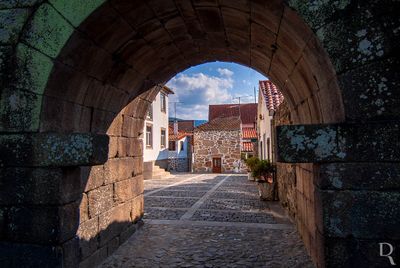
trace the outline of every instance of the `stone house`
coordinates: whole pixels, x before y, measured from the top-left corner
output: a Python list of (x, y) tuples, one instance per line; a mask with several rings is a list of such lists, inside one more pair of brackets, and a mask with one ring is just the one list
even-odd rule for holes
[(258, 132), (258, 155), (260, 159), (266, 159), (274, 162), (274, 145), (273, 147), (274, 137), (273, 131), (274, 125), (273, 118), (280, 104), (283, 102), (284, 98), (282, 94), (274, 84), (268, 80), (263, 81), (259, 81), (258, 104), (257, 130)]
[(172, 90), (165, 86), (163, 86), (149, 107), (146, 116), (143, 129), (143, 153), (144, 169), (143, 174), (145, 179), (149, 179), (169, 176), (169, 174), (164, 171), (168, 168), (168, 158), (169, 154), (168, 149), (168, 134), (169, 119), (168, 114), (169, 110), (168, 103), (168, 94), (175, 94)]
[(241, 121), (242, 140), (241, 149), (242, 153), (244, 153), (246, 158), (257, 154), (257, 145), (256, 147), (258, 137), (257, 132), (257, 103), (247, 103), (243, 104), (227, 104), (209, 105), (209, 121), (219, 117), (239, 117)]
[(194, 129), (194, 155), (193, 168), (194, 172), (232, 173), (233, 172), (238, 172), (240, 167), (241, 145), (241, 122), (240, 117), (219, 117), (221, 118), (216, 118), (204, 124), (199, 126)]

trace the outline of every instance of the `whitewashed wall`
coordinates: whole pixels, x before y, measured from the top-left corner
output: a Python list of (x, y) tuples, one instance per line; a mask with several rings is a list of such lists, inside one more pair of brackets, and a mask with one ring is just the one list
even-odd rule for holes
[[(168, 159), (168, 116), (169, 110), (168, 99), (168, 95), (166, 95), (166, 111), (165, 113), (161, 111), (161, 92), (157, 94), (152, 106), (153, 112), (153, 121), (146, 120), (144, 125), (143, 136), (143, 145), (144, 151), (143, 158), (144, 162), (159, 160)], [(153, 127), (153, 148), (146, 148), (146, 128), (147, 124), (151, 124)], [(165, 148), (161, 148), (161, 128), (165, 128), (166, 132), (166, 144)]]
[[(271, 133), (271, 124), (272, 116), (269, 116), (269, 112), (266, 105), (265, 99), (261, 92), (262, 91), (259, 91), (258, 98), (258, 104), (257, 127), (257, 131), (259, 136), (258, 145), (258, 157), (261, 158), (261, 151), (262, 153), (262, 159), (268, 159), (267, 155), (268, 151), (267, 146), (267, 140), (269, 137), (270, 141), (270, 145), (269, 156), (271, 160), (272, 158), (272, 150), (271, 146), (272, 142)], [(260, 119), (260, 114), (262, 115), (262, 119)], [(262, 143), (262, 148), (261, 145), (261, 141)]]

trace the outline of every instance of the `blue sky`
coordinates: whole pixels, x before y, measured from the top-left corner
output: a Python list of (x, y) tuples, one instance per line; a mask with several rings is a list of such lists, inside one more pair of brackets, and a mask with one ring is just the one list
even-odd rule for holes
[[(176, 94), (168, 96), (170, 102), (178, 101), (176, 114), (178, 118), (187, 119), (193, 119), (200, 120), (208, 118), (208, 104), (235, 103), (239, 103), (237, 97), (241, 96), (241, 103), (254, 102), (254, 87), (256, 87), (256, 95), (258, 88), (258, 81), (267, 79), (266, 77), (250, 68), (235, 63), (219, 62), (211, 62), (192, 67), (178, 74), (167, 83), (167, 86), (171, 88)], [(174, 117), (174, 108), (172, 103), (170, 103), (170, 116)]]

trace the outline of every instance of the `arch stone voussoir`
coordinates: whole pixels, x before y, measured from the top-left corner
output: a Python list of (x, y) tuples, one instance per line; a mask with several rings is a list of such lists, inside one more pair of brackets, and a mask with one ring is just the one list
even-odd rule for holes
[[(400, 22), (396, 12), (400, 7), (397, 1), (325, 1), (281, 0), (265, 1), (103, 0), (12, 0), (0, 2), (0, 264), (11, 267), (94, 267), (110, 254), (140, 226), (143, 213), (143, 125), (147, 109), (163, 85), (176, 74), (194, 65), (211, 61), (228, 61), (246, 65), (270, 77), (286, 97), (293, 123), (302, 125), (280, 127), (278, 133), (279, 156), (281, 161), (295, 163), (298, 184), (296, 190), (296, 224), (308, 251), (317, 267), (382, 267), (387, 260), (378, 256), (374, 249), (381, 240), (387, 238), (399, 248), (399, 236), (393, 235), (399, 197), (393, 190), (399, 190), (397, 169), (398, 161), (398, 123), (400, 110), (398, 54)], [(382, 201), (390, 212), (383, 212)], [(380, 231), (372, 230), (376, 223)]]

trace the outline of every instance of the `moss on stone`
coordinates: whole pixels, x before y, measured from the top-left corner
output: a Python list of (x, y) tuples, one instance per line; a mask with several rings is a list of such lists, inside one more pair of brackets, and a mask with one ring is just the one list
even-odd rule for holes
[(23, 7), (31, 7), (44, 1), (42, 0), (0, 0), (0, 9), (20, 8)]
[(31, 48), (23, 44), (19, 44), (16, 51), (16, 59), (18, 67), (16, 71), (16, 81), (15, 88), (23, 90), (31, 91), (38, 94), (43, 94), (46, 85), (51, 71), (53, 67), (53, 63), (50, 58)]
[(82, 21), (86, 19), (95, 9), (105, 2), (105, 0), (87, 0), (83, 1), (79, 0), (50, 0), (49, 2), (53, 5), (55, 9), (59, 11), (70, 23), (76, 27), (80, 25)]
[(35, 15), (26, 28), (23, 37), (23, 41), (49, 56), (54, 58), (57, 57), (74, 30), (72, 26), (49, 4), (42, 4), (35, 13)]
[(37, 131), (39, 127), (40, 114), (42, 101), (42, 97), (36, 94), (29, 92), (7, 88), (3, 89), (0, 100), (0, 131)]
[(337, 11), (345, 10), (349, 5), (351, 1), (349, 0), (316, 0), (312, 1), (306, 0), (290, 0), (288, 2), (289, 6), (297, 10), (297, 11), (301, 16), (309, 25), (312, 28), (316, 31), (318, 29), (329, 21)]
[(20, 32), (30, 13), (30, 9), (24, 8), (26, 9), (12, 9), (0, 10), (0, 44), (11, 44), (16, 43)]

